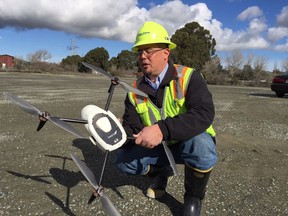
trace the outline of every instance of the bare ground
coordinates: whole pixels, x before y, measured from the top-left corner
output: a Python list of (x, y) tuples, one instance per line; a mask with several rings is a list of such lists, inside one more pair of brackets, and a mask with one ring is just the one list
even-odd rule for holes
[[(24, 99), (43, 111), (49, 111), (52, 115), (64, 117), (78, 118), (83, 107), (88, 104), (94, 104), (104, 108), (108, 96), (107, 92), (110, 82), (101, 76), (81, 75), (54, 75), (10, 73), (0, 73), (0, 166), (0, 215), (105, 215), (98, 200), (91, 205), (87, 205), (87, 201), (91, 194), (91, 187), (83, 177), (70, 157), (70, 153), (74, 153), (80, 158), (84, 160), (93, 171), (98, 180), (105, 155), (87, 139), (79, 139), (48, 122), (40, 132), (36, 131), (38, 123), (36, 117), (25, 113), (3, 96), (2, 92), (7, 91)], [(219, 160), (211, 176), (203, 208), (203, 216), (214, 215), (220, 216), (231, 215), (288, 215), (288, 107), (288, 97), (277, 98), (269, 88), (208, 86), (213, 94), (216, 111), (216, 116), (214, 125), (217, 132), (217, 144)], [(152, 200), (145, 197), (143, 192), (150, 182), (144, 177), (124, 176), (117, 171), (113, 164), (114, 151), (109, 156), (108, 166), (104, 178), (105, 193), (112, 201), (122, 215), (181, 215), (181, 209), (183, 201), (183, 165), (177, 165), (181, 176), (173, 178), (169, 185), (168, 194), (160, 200)], [(121, 116), (123, 112), (123, 100), (126, 92), (117, 86), (110, 109), (117, 116)], [(82, 125), (73, 125), (82, 133), (87, 134)]]

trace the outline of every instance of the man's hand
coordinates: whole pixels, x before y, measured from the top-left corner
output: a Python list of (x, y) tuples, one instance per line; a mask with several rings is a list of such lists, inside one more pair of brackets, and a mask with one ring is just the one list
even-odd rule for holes
[(144, 147), (149, 148), (153, 148), (161, 143), (163, 138), (163, 135), (158, 125), (159, 124), (154, 124), (154, 125), (143, 128), (138, 134), (133, 134), (133, 137), (135, 137), (135, 143)]

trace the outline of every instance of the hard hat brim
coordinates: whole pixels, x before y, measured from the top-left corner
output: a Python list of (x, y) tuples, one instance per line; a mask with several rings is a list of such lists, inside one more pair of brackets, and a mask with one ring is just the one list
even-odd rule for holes
[[(133, 52), (137, 52), (139, 47), (139, 46), (153, 44), (161, 44), (163, 43), (158, 43), (152, 42), (154, 43), (149, 43), (145, 42), (147, 43), (138, 43), (133, 46), (132, 49)], [(177, 46), (175, 43), (171, 42), (169, 43), (164, 43), (162, 44), (167, 44), (169, 49), (171, 50), (176, 48)]]

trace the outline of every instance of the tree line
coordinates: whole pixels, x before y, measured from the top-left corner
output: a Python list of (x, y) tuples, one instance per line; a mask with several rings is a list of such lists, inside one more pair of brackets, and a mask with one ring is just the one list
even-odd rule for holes
[[(272, 77), (276, 74), (280, 74), (283, 70), (288, 72), (288, 59), (282, 61), (282, 71), (275, 64), (272, 73), (266, 70), (266, 66), (267, 58), (251, 55), (246, 57), (238, 50), (234, 50), (223, 61), (216, 54), (216, 41), (212, 36), (209, 31), (201, 26), (196, 22), (192, 22), (187, 24), (182, 28), (178, 29), (170, 40), (177, 44), (177, 49), (171, 50), (170, 61), (174, 63), (189, 66), (201, 72), (209, 84), (226, 85), (237, 85), (241, 84), (258, 86), (266, 83), (270, 84)], [(139, 75), (139, 70), (137, 64), (137, 55), (131, 51), (127, 50), (121, 51), (117, 56), (110, 59), (108, 51), (103, 47), (98, 47), (87, 52), (85, 56), (74, 55), (68, 56), (62, 60), (59, 64), (46, 62), (53, 57), (47, 50), (39, 50), (33, 53), (27, 55), (27, 62), (16, 58), (15, 63), (15, 67), (19, 69), (26, 69), (34, 71), (56, 72), (54, 73), (65, 72), (77, 72), (84, 73), (91, 72), (80, 63), (83, 61), (90, 63), (110, 72), (114, 75), (121, 76), (126, 76)], [(220, 62), (226, 62), (225, 68)]]

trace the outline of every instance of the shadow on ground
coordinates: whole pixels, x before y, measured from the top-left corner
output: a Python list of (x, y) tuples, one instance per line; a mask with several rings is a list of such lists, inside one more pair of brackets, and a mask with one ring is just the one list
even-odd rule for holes
[[(276, 94), (271, 93), (273, 94), (261, 93), (253, 93), (248, 95), (251, 96), (263, 97), (276, 98), (280, 98), (275, 95)], [(286, 98), (287, 100), (288, 96), (288, 95), (286, 95), (282, 98), (285, 99)]]

